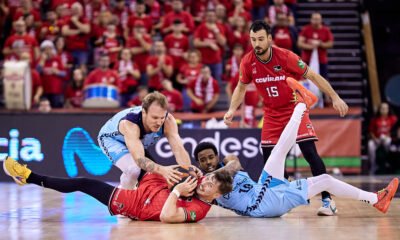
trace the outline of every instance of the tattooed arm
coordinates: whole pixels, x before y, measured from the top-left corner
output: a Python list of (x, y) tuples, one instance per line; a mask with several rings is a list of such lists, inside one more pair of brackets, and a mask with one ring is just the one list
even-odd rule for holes
[(161, 175), (171, 184), (180, 180), (180, 172), (174, 169), (176, 167), (175, 165), (171, 166), (161, 166), (145, 156), (144, 146), (140, 140), (140, 131), (139, 127), (135, 124), (126, 120), (122, 120), (119, 125), (119, 130), (124, 136), (127, 147), (130, 153), (138, 166), (142, 169), (147, 172), (157, 173)]

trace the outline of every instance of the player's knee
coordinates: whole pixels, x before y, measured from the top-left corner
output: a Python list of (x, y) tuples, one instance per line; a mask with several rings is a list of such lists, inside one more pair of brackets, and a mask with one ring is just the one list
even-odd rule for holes
[(333, 181), (334, 179), (331, 175), (324, 173), (326, 174), (321, 174), (319, 177), (325, 181)]
[(139, 176), (140, 174), (140, 170), (141, 171), (139, 167), (135, 165), (131, 165), (133, 166), (129, 166), (124, 172), (124, 174), (125, 174), (131, 178), (136, 178), (136, 180)]

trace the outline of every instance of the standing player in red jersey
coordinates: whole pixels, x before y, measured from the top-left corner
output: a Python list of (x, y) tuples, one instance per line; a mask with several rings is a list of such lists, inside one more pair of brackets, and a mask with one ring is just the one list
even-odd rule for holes
[[(204, 218), (211, 207), (211, 202), (217, 198), (232, 191), (232, 178), (227, 171), (221, 171), (217, 173), (211, 173), (206, 176), (201, 178), (198, 183), (197, 179), (189, 176), (185, 181), (176, 185), (172, 191), (169, 190), (167, 182), (162, 176), (154, 173), (147, 173), (139, 182), (138, 188), (134, 190), (120, 189), (100, 181), (87, 178), (59, 178), (40, 175), (31, 171), (26, 165), (22, 165), (13, 159), (9, 157), (3, 161), (3, 168), (6, 174), (12, 177), (18, 185), (23, 185), (27, 183), (33, 184), (65, 193), (79, 191), (91, 196), (108, 207), (111, 215), (123, 215), (135, 220), (147, 221), (145, 220), (160, 221), (167, 223), (196, 222)], [(187, 197), (192, 195), (194, 196), (187, 199), (180, 198), (181, 195)]]
[[(286, 79), (289, 77), (296, 79), (307, 78), (313, 82), (328, 96), (332, 98), (333, 107), (338, 111), (343, 118), (348, 110), (348, 106), (338, 95), (324, 78), (310, 69), (297, 55), (288, 50), (276, 47), (271, 45), (272, 40), (271, 29), (269, 25), (261, 20), (257, 20), (252, 25), (250, 29), (250, 37), (252, 46), (255, 51), (251, 51), (244, 56), (240, 65), (240, 77), (239, 82), (233, 93), (229, 110), (224, 116), (224, 120), (227, 125), (231, 124), (234, 113), (239, 106), (243, 101), (245, 94), (247, 85), (253, 81), (259, 93), (263, 97), (264, 111), (264, 123), (261, 136), (264, 162), (266, 162), (278, 140), (285, 126), (288, 122), (295, 106), (296, 99), (293, 91), (288, 85)], [(297, 142), (305, 158), (310, 165), (312, 173), (315, 176), (326, 173), (326, 168), (316, 149), (315, 142), (317, 139), (316, 134), (309, 118), (309, 112), (306, 111), (299, 129), (297, 138)], [(335, 204), (328, 192), (322, 192), (322, 199), (323, 205), (318, 211), (318, 215), (334, 215), (336, 212)]]

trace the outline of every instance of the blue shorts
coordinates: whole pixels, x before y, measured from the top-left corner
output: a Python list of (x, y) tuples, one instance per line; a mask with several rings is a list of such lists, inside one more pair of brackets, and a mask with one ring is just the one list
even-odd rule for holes
[(307, 180), (305, 179), (296, 180), (291, 182), (285, 181), (275, 178), (271, 177), (264, 169), (257, 184), (259, 187), (257, 194), (258, 196), (252, 205), (256, 206), (253, 210), (249, 211), (249, 215), (253, 217), (277, 217), (281, 216), (289, 211), (294, 208), (301, 205), (308, 205), (308, 187)]
[(125, 142), (118, 141), (117, 139), (113, 138), (115, 136), (112, 134), (118, 134), (116, 133), (104, 133), (100, 131), (99, 135), (98, 136), (98, 141), (99, 145), (103, 152), (109, 159), (111, 161), (112, 161), (114, 165), (120, 158), (127, 154), (129, 154), (129, 151), (125, 143)]

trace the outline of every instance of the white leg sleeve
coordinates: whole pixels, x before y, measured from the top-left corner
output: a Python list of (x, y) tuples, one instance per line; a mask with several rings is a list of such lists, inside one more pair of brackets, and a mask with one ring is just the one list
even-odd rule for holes
[(270, 156), (265, 164), (264, 169), (268, 174), (276, 178), (283, 180), (284, 178), (284, 167), (287, 154), (291, 148), (295, 143), (297, 138), (299, 126), (300, 125), (303, 114), (306, 109), (306, 105), (304, 103), (300, 103), (296, 105), (296, 106), (290, 119), (288, 123), (284, 129), (276, 145), (273, 149)]
[(115, 165), (123, 172), (120, 178), (120, 184), (121, 188), (126, 189), (132, 189), (136, 186), (137, 180), (140, 174), (141, 169), (139, 168), (134, 160), (130, 154), (126, 154), (117, 161)]
[(327, 174), (323, 174), (318, 176), (312, 177), (307, 179), (308, 187), (308, 198), (311, 198), (316, 195), (323, 191), (327, 191), (338, 197), (347, 198), (363, 201), (368, 203), (372, 205), (377, 202), (377, 194), (369, 192), (364, 191), (351, 185), (341, 181)]

